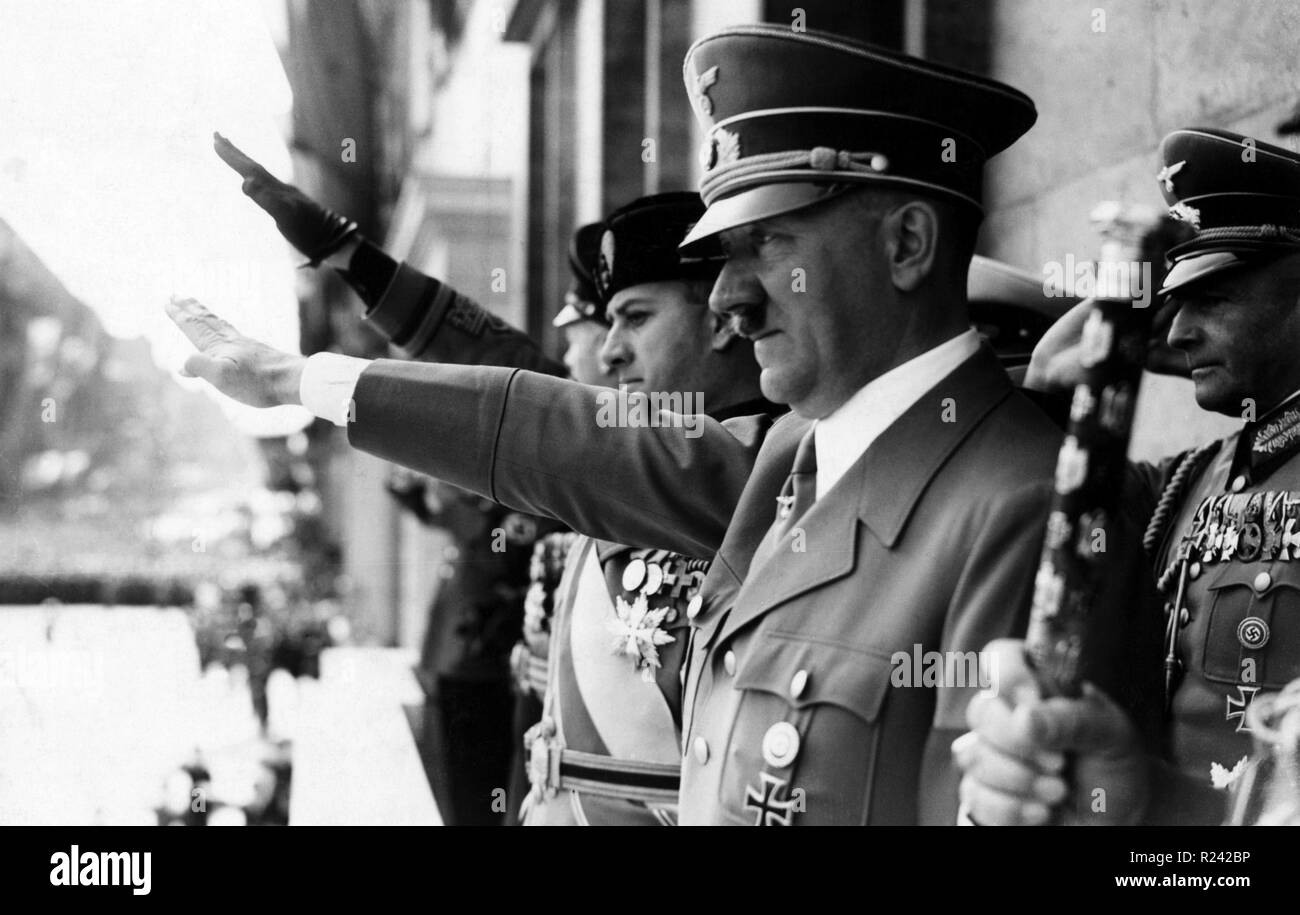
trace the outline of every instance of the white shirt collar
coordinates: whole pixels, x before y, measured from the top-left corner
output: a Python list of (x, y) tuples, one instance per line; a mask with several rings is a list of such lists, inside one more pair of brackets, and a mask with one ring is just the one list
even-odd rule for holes
[(972, 328), (892, 369), (864, 386), (832, 413), (814, 424), (814, 437), (817, 461), (816, 496), (819, 500), (836, 484), (878, 437), (935, 385), (978, 351), (981, 339)]

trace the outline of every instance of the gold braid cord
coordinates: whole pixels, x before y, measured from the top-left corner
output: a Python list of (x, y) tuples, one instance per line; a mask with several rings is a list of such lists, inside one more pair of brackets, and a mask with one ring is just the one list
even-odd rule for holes
[[(1188, 484), (1204, 467), (1221, 446), (1221, 442), (1216, 441), (1185, 453), (1164, 488), (1143, 537), (1143, 546), (1150, 560), (1154, 563), (1177, 506), (1181, 501)], [(1158, 590), (1163, 594), (1174, 579), (1178, 563), (1174, 557), (1161, 575), (1157, 583)]]
[(733, 165), (717, 169), (700, 184), (700, 195), (707, 200), (731, 183), (755, 176), (762, 176), (776, 170), (793, 169), (829, 172), (844, 171), (884, 174), (888, 168), (888, 159), (880, 153), (839, 151), (826, 147), (818, 147), (811, 150), (784, 151), (750, 156)]

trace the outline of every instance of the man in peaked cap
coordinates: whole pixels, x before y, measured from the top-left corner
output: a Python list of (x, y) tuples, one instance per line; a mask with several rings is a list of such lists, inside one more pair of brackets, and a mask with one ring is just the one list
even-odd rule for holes
[[(1165, 603), (1165, 645), (1144, 663), (1166, 676), (1168, 755), (1160, 759), (1142, 756), (1124, 715), (1101, 695), (1075, 703), (1031, 703), (1015, 718), (1006, 699), (982, 699), (970, 707), (973, 733), (957, 750), (968, 773), (962, 787), (977, 822), (1042, 822), (1056, 798), (1081, 798), (1091, 785), (1078, 775), (1068, 784), (1055, 767), (1042, 768), (1022, 760), (1076, 753), (1075, 773), (1105, 767), (1122, 773), (1123, 793), (1111, 797), (1110, 809), (1116, 821), (1221, 823), (1232, 797), (1224, 788), (1242, 776), (1256, 725), (1250, 708), (1300, 676), (1300, 359), (1300, 155), (1223, 129), (1176, 130), (1163, 140), (1157, 181), (1173, 216), (1191, 223), (1196, 235), (1168, 252), (1170, 269), (1161, 292), (1169, 298), (1168, 344), (1183, 353), (1200, 407), (1247, 420), (1241, 432), (1152, 466), (1138, 465), (1132, 503), (1150, 520), (1144, 542), (1152, 557)], [(1075, 372), (1067, 333), (1034, 358), (1044, 369), (1030, 373), (1028, 385), (1067, 384)], [(1025, 674), (1016, 644), (999, 645), (1006, 698)], [(1289, 802), (1255, 815), (1274, 822), (1300, 822), (1300, 801), (1292, 794)]]
[(799, 418), (775, 426), (757, 460), (778, 459), (788, 474), (773, 525), (770, 506), (743, 500), (720, 554), (744, 579), (716, 589), (700, 616), (686, 691), (693, 704), (683, 775), (683, 805), (710, 821), (951, 822), (956, 784), (942, 759), (976, 684), (959, 676), (924, 680), (911, 659), (973, 657), (983, 633), (1021, 629), (1042, 533), (1059, 431), (1013, 389), (997, 358), (972, 329), (964, 290), (981, 209), (982, 164), (1028, 129), (1036, 115), (1028, 98), (998, 83), (834, 37), (756, 26), (733, 29), (695, 44), (686, 57), (685, 80), (706, 133), (702, 194), (709, 208), (685, 246), (718, 235), (729, 257), (711, 299), (754, 342), (766, 396), (790, 404)]
[[(681, 753), (681, 671), (690, 632), (688, 613), (709, 568), (708, 556), (694, 557), (663, 549), (637, 548), (581, 536), (569, 551), (551, 622), (550, 667), (542, 720), (527, 738), (533, 791), (526, 805), (526, 825), (651, 825), (676, 823)], [(601, 359), (618, 375), (620, 399), (630, 407), (638, 401), (676, 400), (676, 412), (705, 413), (715, 420), (779, 412), (759, 395), (757, 371), (750, 347), (708, 309), (708, 296), (722, 263), (720, 248), (707, 246), (694, 258), (682, 258), (677, 246), (704, 209), (695, 193), (666, 193), (641, 198), (609, 215), (601, 241), (595, 279), (611, 323)]]
[[(186, 368), (248, 404), (302, 402), (348, 428), (351, 444), (519, 507), (556, 517), (592, 536), (716, 558), (687, 615), (692, 623), (683, 701), (682, 822), (727, 824), (952, 823), (957, 809), (957, 774), (948, 751), (978, 680), (974, 653), (991, 638), (1023, 631), (1060, 433), (1021, 395), (970, 326), (963, 291), (980, 211), (980, 166), (1032, 125), (1035, 109), (1025, 96), (1001, 84), (835, 36), (758, 26), (725, 30), (694, 45), (686, 60), (686, 85), (709, 132), (703, 197), (709, 209), (685, 240), (687, 257), (719, 238), (727, 255), (709, 304), (754, 344), (763, 394), (794, 409), (783, 418), (700, 419), (696, 438), (663, 424), (595, 427), (600, 392), (526, 372), (357, 360), (351, 384), (319, 385), (318, 364), (269, 351), (190, 301), (171, 306), (173, 317), (199, 349)], [(949, 659), (947, 678), (914, 669), (926, 655)]]

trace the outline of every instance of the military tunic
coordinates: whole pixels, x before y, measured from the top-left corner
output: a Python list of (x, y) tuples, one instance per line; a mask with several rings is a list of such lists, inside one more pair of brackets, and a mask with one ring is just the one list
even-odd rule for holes
[[(1225, 785), (1237, 764), (1251, 752), (1251, 732), (1244, 712), (1259, 694), (1278, 690), (1300, 676), (1300, 446), (1285, 442), (1272, 460), (1252, 460), (1248, 432), (1227, 437), (1207, 452), (1203, 470), (1190, 482), (1160, 549), (1158, 568), (1164, 570), (1166, 605), (1177, 665), (1168, 732), (1171, 761), (1204, 784)], [(1275, 430), (1284, 432), (1300, 423), (1300, 411), (1290, 409)], [(1187, 572), (1182, 603), (1174, 608), (1183, 563)]]
[[(582, 537), (569, 552), (554, 621), (549, 681), (542, 720), (528, 737), (533, 792), (525, 806), (527, 825), (674, 825), (680, 767), (681, 665), (689, 630), (687, 611), (703, 580), (709, 563), (660, 550), (637, 549)], [(558, 767), (562, 782), (554, 778)]]

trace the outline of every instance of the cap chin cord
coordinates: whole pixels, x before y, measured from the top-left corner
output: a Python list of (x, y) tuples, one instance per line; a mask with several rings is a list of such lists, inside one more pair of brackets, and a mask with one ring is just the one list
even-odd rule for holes
[(1300, 245), (1300, 227), (1282, 226), (1267, 224), (1250, 226), (1224, 226), (1209, 228), (1198, 232), (1192, 241), (1198, 244), (1222, 239), (1235, 240), (1244, 240), (1273, 241), (1284, 243), (1288, 242)]
[(700, 194), (707, 202), (722, 193), (727, 184), (778, 170), (807, 168), (815, 172), (845, 171), (878, 174), (888, 173), (889, 159), (881, 153), (840, 151), (827, 147), (816, 147), (810, 150), (783, 151), (752, 156), (703, 179), (700, 185)]

